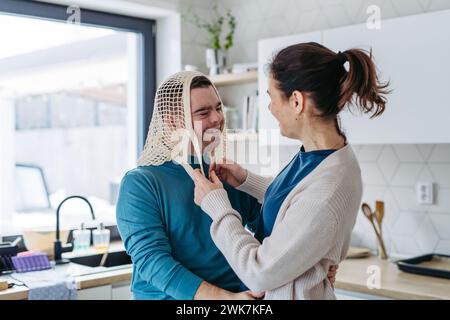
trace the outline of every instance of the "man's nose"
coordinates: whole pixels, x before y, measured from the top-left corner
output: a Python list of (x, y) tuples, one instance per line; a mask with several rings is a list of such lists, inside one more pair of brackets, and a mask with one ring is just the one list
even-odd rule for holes
[(219, 124), (223, 121), (223, 117), (222, 113), (216, 110), (214, 110), (211, 114), (210, 120), (212, 124), (216, 125)]

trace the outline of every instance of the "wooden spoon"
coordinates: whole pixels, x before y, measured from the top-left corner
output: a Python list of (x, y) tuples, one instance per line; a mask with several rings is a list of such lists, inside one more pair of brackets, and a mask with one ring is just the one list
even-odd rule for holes
[(379, 247), (379, 255), (381, 259), (387, 259), (387, 255), (383, 240), (381, 234), (381, 224), (378, 224), (378, 220), (375, 213), (371, 210), (370, 206), (366, 203), (362, 203), (362, 210), (365, 216), (368, 218), (371, 223), (373, 227), (378, 241)]
[(384, 202), (382, 201), (376, 201), (376, 207), (375, 216), (379, 225), (380, 232), (381, 234), (382, 227), (382, 223), (384, 216)]
[(368, 219), (372, 225), (376, 233), (377, 237), (379, 237), (380, 233), (378, 229), (378, 225), (376, 224), (374, 220), (376, 219), (375, 216), (370, 207), (367, 203), (363, 203), (362, 206), (362, 210), (364, 214)]

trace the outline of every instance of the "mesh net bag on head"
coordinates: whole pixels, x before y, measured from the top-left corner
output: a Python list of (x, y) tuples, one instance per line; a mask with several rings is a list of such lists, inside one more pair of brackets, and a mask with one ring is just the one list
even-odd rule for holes
[[(226, 140), (225, 125), (223, 132), (212, 132), (204, 137), (197, 137), (194, 131), (191, 114), (190, 91), (191, 82), (196, 77), (202, 76), (207, 77), (203, 74), (195, 71), (182, 71), (171, 76), (162, 83), (157, 90), (155, 98), (153, 112), (144, 149), (138, 161), (138, 166), (154, 165), (156, 166), (172, 160), (181, 165), (192, 178), (192, 168), (190, 164), (190, 156), (189, 151), (192, 143), (195, 155), (200, 165), (201, 170), (205, 174), (203, 168), (203, 155), (206, 153), (201, 149), (202, 143), (202, 138), (212, 142), (207, 148), (209, 152), (208, 157), (210, 161), (226, 157)], [(212, 85), (216, 93), (219, 100), (221, 101), (216, 87)]]

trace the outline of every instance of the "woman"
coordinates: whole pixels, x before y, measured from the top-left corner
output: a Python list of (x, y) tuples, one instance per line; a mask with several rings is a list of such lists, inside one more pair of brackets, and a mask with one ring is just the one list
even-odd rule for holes
[[(198, 170), (194, 172), (195, 182), (194, 201), (213, 219), (211, 234), (214, 241), (240, 279), (251, 291), (266, 291), (265, 299), (336, 299), (331, 283), (327, 279), (327, 271), (330, 265), (337, 264), (345, 258), (362, 195), (362, 184), (359, 164), (339, 125), (338, 114), (355, 99), (355, 104), (363, 113), (372, 113), (372, 117), (381, 115), (385, 108), (387, 86), (379, 83), (374, 63), (369, 55), (363, 50), (353, 49), (337, 54), (318, 43), (303, 43), (290, 46), (280, 51), (269, 65), (269, 81), (270, 111), (279, 122), (281, 135), (300, 140), (303, 146), (289, 164), (272, 180), (248, 172), (236, 164), (225, 163), (219, 164), (210, 173), (210, 182)], [(262, 221), (253, 237), (242, 226), (240, 214), (231, 205), (220, 180), (257, 198), (263, 205)], [(348, 60), (349, 72), (343, 66)]]

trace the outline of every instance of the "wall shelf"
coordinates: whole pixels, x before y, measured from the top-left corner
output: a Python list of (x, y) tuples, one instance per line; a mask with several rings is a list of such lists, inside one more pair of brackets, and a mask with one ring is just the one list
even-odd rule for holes
[(222, 74), (208, 77), (216, 86), (223, 86), (234, 85), (238, 84), (255, 82), (256, 84), (258, 77), (258, 72), (256, 71), (248, 71), (250, 72), (240, 73)]

